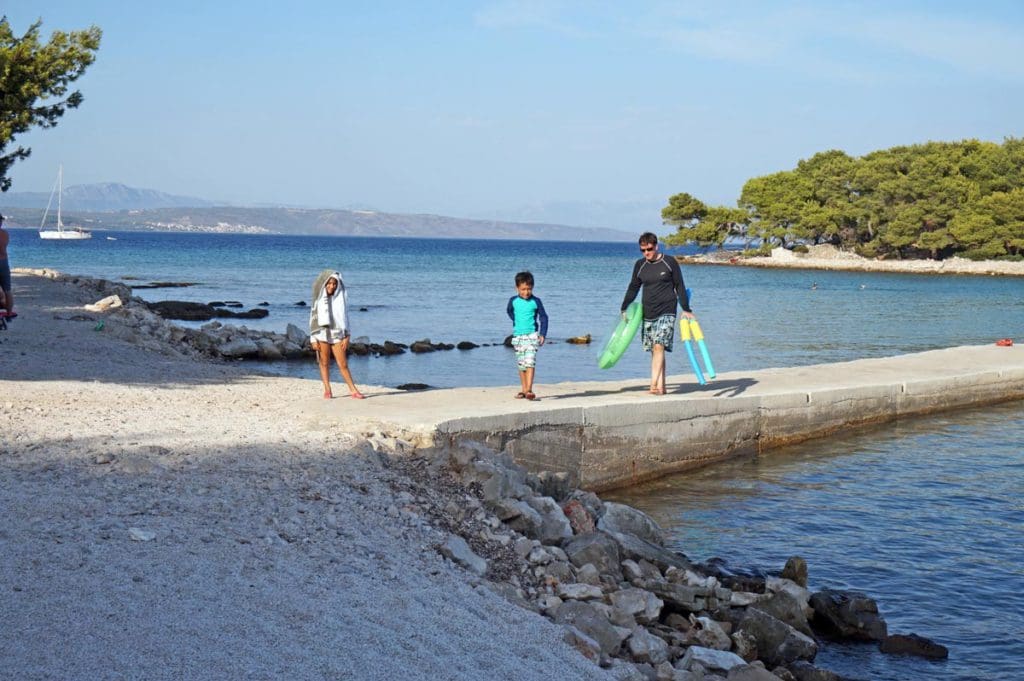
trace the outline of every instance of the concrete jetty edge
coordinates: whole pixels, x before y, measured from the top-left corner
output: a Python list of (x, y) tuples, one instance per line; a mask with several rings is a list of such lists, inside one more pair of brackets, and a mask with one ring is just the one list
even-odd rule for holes
[(650, 396), (641, 382), (569, 383), (538, 386), (539, 403), (511, 399), (508, 388), (465, 388), (433, 391), (417, 395), (380, 396), (395, 403), (394, 425), (404, 431), (428, 432), (436, 442), (478, 441), (505, 452), (532, 471), (567, 472), (573, 483), (596, 492), (626, 486), (746, 454), (760, 454), (774, 448), (868, 424), (881, 423), (941, 411), (1024, 399), (1024, 347), (963, 346), (892, 357), (790, 368), (728, 373), (701, 388), (690, 375), (671, 377), (669, 396)]

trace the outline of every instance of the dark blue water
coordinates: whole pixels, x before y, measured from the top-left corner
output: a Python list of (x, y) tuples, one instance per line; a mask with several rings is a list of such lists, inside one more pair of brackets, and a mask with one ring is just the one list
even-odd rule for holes
[[(638, 249), (631, 243), (548, 242), (269, 236), (127, 232), (96, 232), (92, 240), (81, 242), (41, 241), (33, 230), (12, 230), (12, 266), (49, 267), (70, 273), (132, 281), (192, 281), (200, 285), (188, 288), (138, 290), (148, 300), (178, 299), (191, 301), (238, 300), (251, 307), (270, 302), (268, 319), (243, 322), (250, 327), (283, 331), (289, 322), (306, 329), (309, 309), (294, 306), (297, 301), (309, 301), (311, 281), (322, 268), (340, 268), (348, 287), (354, 336), (408, 343), (423, 338), (447, 342), (500, 343), (512, 328), (505, 311), (516, 271), (530, 269), (536, 276), (535, 294), (543, 300), (551, 318), (550, 344), (540, 351), (537, 373), (538, 383), (640, 377), (649, 372), (649, 359), (635, 342), (617, 366), (604, 372), (595, 365), (602, 344), (617, 320), (618, 311)], [(1024, 336), (1024, 280), (1014, 278), (875, 274), (684, 266), (684, 276), (719, 372), (841, 361)], [(389, 358), (353, 358), (353, 372), (358, 383), (392, 385), (418, 381), (441, 387), (464, 385), (515, 385), (517, 380), (512, 353), (501, 346)], [(308, 362), (275, 364), (271, 370), (315, 379), (315, 369)], [(669, 371), (692, 381), (684, 355), (677, 351), (669, 359)], [(589, 347), (564, 344), (564, 338), (590, 333), (596, 339)]]
[[(1022, 565), (1024, 561), (1024, 409), (1013, 405), (920, 420), (781, 450), (765, 457), (671, 478), (631, 492), (626, 500), (654, 514), (672, 533), (674, 545), (697, 559), (719, 554), (739, 564), (779, 569), (790, 554), (801, 554), (809, 561), (813, 585), (861, 589), (876, 597), (893, 632), (918, 632), (951, 647), (947, 663), (884, 657), (870, 646), (829, 646), (818, 659), (823, 665), (861, 679), (1014, 679), (1024, 640)], [(305, 328), (308, 311), (293, 304), (309, 298), (312, 279), (324, 267), (343, 271), (353, 306), (353, 334), (371, 339), (500, 342), (512, 327), (504, 312), (517, 270), (530, 269), (551, 317), (550, 344), (538, 354), (538, 383), (644, 377), (650, 362), (635, 343), (611, 372), (595, 367), (600, 344), (613, 326), (637, 251), (636, 244), (532, 242), (100, 232), (87, 242), (42, 242), (32, 230), (11, 230), (10, 258), (14, 267), (48, 267), (75, 274), (131, 281), (195, 281), (196, 288), (138, 290), (145, 299), (240, 300), (248, 307), (269, 301), (270, 318), (248, 325), (282, 331), (289, 322)], [(693, 266), (683, 272), (719, 372), (839, 361), (1024, 337), (1024, 280), (1015, 278), (876, 274)], [(517, 377), (511, 352), (500, 346), (469, 351), (352, 359), (353, 373), (360, 384), (516, 385)], [(273, 370), (317, 380), (312, 362), (274, 364)], [(668, 361), (676, 380), (693, 380), (678, 351)], [(596, 339), (592, 346), (574, 346), (558, 341), (590, 332)]]
[(791, 554), (807, 559), (812, 590), (828, 587), (861, 590), (876, 598), (891, 633), (919, 633), (949, 647), (950, 660), (942, 662), (881, 655), (875, 646), (827, 644), (816, 661), (822, 666), (858, 679), (1020, 679), (1017, 669), (1024, 650), (1024, 404), (1011, 404), (914, 420), (768, 452), (762, 456), (667, 478), (617, 494), (616, 498), (651, 513), (671, 534), (673, 547), (699, 560), (718, 555), (738, 566), (755, 566), (778, 572)]

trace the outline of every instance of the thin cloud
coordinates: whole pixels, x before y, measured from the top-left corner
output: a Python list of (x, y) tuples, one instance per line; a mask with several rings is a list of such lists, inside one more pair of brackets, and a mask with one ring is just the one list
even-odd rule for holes
[(867, 18), (859, 23), (862, 34), (893, 48), (914, 56), (945, 64), (966, 73), (1016, 79), (1024, 78), (1024, 34), (1019, 26), (1010, 26), (975, 20), (966, 16), (954, 18), (938, 17), (929, 14), (895, 15)]
[(474, 15), (474, 21), (478, 26), (489, 29), (521, 29), (526, 28), (546, 30), (566, 35), (583, 35), (586, 31), (566, 18), (567, 3), (563, 2), (536, 0), (502, 0), (490, 4), (477, 11)]
[(926, 66), (934, 73), (936, 66), (962, 73), (1016, 81), (1024, 78), (1024, 31), (1017, 17), (979, 19), (977, 10), (968, 5), (938, 7), (931, 3), (921, 3), (918, 10), (894, 9), (884, 3), (850, 3), (834, 4), (795, 2), (782, 4), (751, 2), (701, 3), (653, 3), (622, 9), (620, 5), (570, 0), (499, 0), (480, 9), (474, 17), (478, 26), (493, 30), (536, 29), (573, 37), (605, 36), (620, 43), (635, 40), (712, 61), (780, 67), (811, 74), (828, 73), (831, 77), (847, 81), (870, 81), (906, 77)]

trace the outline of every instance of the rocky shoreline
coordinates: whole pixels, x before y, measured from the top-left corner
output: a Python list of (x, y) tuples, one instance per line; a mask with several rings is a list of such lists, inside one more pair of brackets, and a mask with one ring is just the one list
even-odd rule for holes
[[(199, 429), (181, 434), (191, 444), (178, 452), (167, 440), (176, 432), (172, 419), (193, 423), (184, 406), (179, 416), (168, 404), (171, 398), (125, 388), (120, 408), (130, 405), (143, 434), (125, 434), (124, 449), (113, 449), (109, 435), (77, 446), (73, 435), (64, 436), (38, 403), (15, 394), (1, 409), (15, 424), (7, 457), (20, 465), (16, 490), (48, 483), (67, 469), (78, 485), (100, 484), (114, 505), (125, 497), (109, 478), (76, 473), (64, 457), (77, 452), (94, 470), (125, 470), (124, 484), (137, 485), (151, 511), (125, 510), (131, 542), (158, 541), (161, 504), (150, 499), (154, 490), (166, 488), (177, 518), (196, 504), (205, 520), (212, 509), (231, 508), (230, 523), (259, 518), (256, 512), (211, 494), (230, 485), (193, 478), (209, 466), (225, 467), (224, 476), (233, 477), (232, 462), (201, 458), (198, 431), (206, 431), (202, 445), (217, 455), (226, 444), (212, 438), (223, 430), (225, 442), (243, 441), (265, 422), (279, 440), (260, 456), (277, 457), (290, 450), (344, 449), (350, 471), (339, 481), (326, 469), (311, 475), (300, 471), (293, 491), (288, 477), (274, 484), (297, 496), (274, 510), (264, 540), (274, 547), (307, 547), (330, 564), (347, 561), (353, 538), (374, 529), (338, 520), (343, 508), (368, 508), (406, 544), (423, 550), (405, 570), (427, 569), (437, 559), (469, 581), (558, 626), (562, 640), (619, 679), (663, 681), (834, 680), (840, 676), (812, 664), (820, 648), (836, 639), (877, 643), (883, 652), (941, 658), (949, 654), (942, 646), (914, 634), (891, 636), (874, 600), (854, 591), (809, 590), (807, 564), (794, 555), (778, 573), (734, 567), (712, 558), (701, 562), (669, 548), (659, 526), (642, 512), (569, 486), (565, 474), (529, 474), (506, 454), (471, 442), (450, 448), (418, 441), (401, 433), (318, 433), (319, 421), (260, 419), (263, 409), (232, 410), (241, 388), (203, 377), (215, 394), (193, 385), (181, 405), (202, 401)], [(213, 335), (174, 326), (151, 311), (123, 285), (44, 270), (21, 271), (75, 288), (98, 302), (61, 308), (56, 319), (86, 322), (98, 332), (172, 359), (202, 360), (214, 355), (200, 345)], [(118, 409), (101, 395), (94, 403), (105, 424)], [(360, 563), (371, 580), (400, 579), (396, 572), (379, 573)], [(201, 525), (194, 529), (205, 543), (217, 541), (217, 533)], [(162, 444), (138, 448), (155, 426)], [(122, 525), (106, 522), (99, 530), (105, 542)], [(226, 403), (230, 421), (216, 421), (212, 411)], [(75, 528), (52, 530), (66, 544)], [(243, 548), (253, 541), (243, 531), (233, 530)], [(56, 414), (67, 414), (66, 398), (55, 400)], [(151, 411), (159, 427), (137, 420)], [(79, 412), (86, 398), (70, 391)], [(0, 539), (19, 530), (12, 519)], [(262, 504), (264, 499), (244, 497), (242, 503)], [(366, 559), (387, 560), (370, 549)], [(27, 521), (33, 528), (42, 521), (31, 514)], [(172, 473), (187, 482), (170, 484)], [(259, 405), (254, 395), (241, 404)], [(66, 512), (75, 523), (89, 522)], [(38, 579), (30, 569), (22, 579)], [(235, 340), (225, 333), (221, 346)], [(154, 376), (169, 371), (154, 366)]]
[[(230, 301), (205, 304), (176, 301), (164, 301), (152, 303), (133, 295), (131, 286), (113, 281), (65, 274), (54, 270), (19, 268), (13, 272), (43, 277), (94, 292), (98, 300), (84, 307), (89, 314), (78, 314), (68, 318), (74, 321), (102, 323), (105, 331), (123, 340), (166, 355), (208, 359), (273, 361), (316, 357), (309, 344), (308, 332), (293, 324), (288, 324), (284, 333), (254, 329), (214, 319), (197, 329), (177, 326), (172, 320), (201, 320), (217, 317), (248, 319), (267, 317), (267, 311), (259, 308), (239, 313), (221, 309), (225, 307), (241, 307), (240, 303)], [(359, 356), (390, 356), (410, 352), (418, 354), (458, 349), (464, 352), (481, 346), (468, 340), (455, 343), (433, 342), (428, 337), (407, 344), (387, 340), (383, 343), (374, 343), (364, 337), (356, 337), (350, 343), (348, 354)]]
[[(624, 504), (603, 501), (595, 494), (565, 485), (566, 475), (531, 475), (505, 455), (474, 444), (452, 449), (416, 449), (407, 443), (381, 436), (370, 442), (417, 485), (414, 498), (422, 501), (434, 495), (433, 504), (410, 506), (412, 511), (425, 514), (451, 534), (438, 548), (440, 553), (474, 574), (491, 580), (493, 589), (520, 606), (538, 612), (565, 628), (564, 639), (599, 666), (629, 669), (622, 678), (668, 681), (760, 680), (833, 681), (843, 677), (812, 665), (819, 648), (839, 641), (877, 644), (882, 652), (940, 659), (949, 656), (947, 648), (915, 634), (890, 634), (874, 600), (861, 592), (829, 590), (809, 591), (807, 563), (795, 555), (776, 573), (736, 568), (714, 558), (699, 563), (666, 547), (663, 532), (649, 516)], [(412, 456), (393, 456), (403, 450)]]
[(899, 273), (1010, 276), (1024, 276), (1024, 261), (974, 261), (956, 257), (941, 261), (929, 260), (877, 260), (842, 251), (828, 244), (808, 246), (807, 253), (799, 253), (783, 248), (773, 249), (770, 256), (743, 256), (734, 251), (721, 250), (692, 256), (676, 256), (681, 263), (696, 265), (713, 265), (772, 268)]

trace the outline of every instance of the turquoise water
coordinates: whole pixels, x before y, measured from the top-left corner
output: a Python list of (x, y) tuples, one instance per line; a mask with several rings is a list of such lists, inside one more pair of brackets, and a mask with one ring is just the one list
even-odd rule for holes
[[(504, 312), (517, 270), (530, 269), (536, 276), (535, 294), (541, 297), (551, 318), (551, 341), (538, 355), (537, 383), (639, 377), (649, 372), (649, 360), (636, 341), (616, 367), (604, 372), (596, 367), (599, 350), (615, 324), (637, 250), (635, 244), (182, 234), (127, 232), (99, 233), (89, 242), (41, 241), (32, 230), (12, 230), (12, 266), (49, 267), (71, 273), (115, 279), (130, 277), (143, 281), (189, 281), (201, 284), (190, 288), (138, 290), (148, 300), (178, 299), (194, 301), (239, 300), (249, 308), (268, 301), (270, 314), (265, 320), (240, 322), (252, 327), (283, 331), (289, 322), (306, 329), (308, 310), (294, 305), (309, 298), (312, 280), (322, 268), (340, 268), (349, 290), (354, 336), (408, 343), (425, 337), (446, 342), (500, 343), (512, 328)], [(899, 275), (684, 266), (684, 275), (718, 372), (810, 364), (889, 355), (955, 345), (989, 343), (1000, 337), (1024, 337), (1024, 280), (990, 277)], [(502, 347), (483, 347), (475, 350), (380, 358), (354, 358), (351, 365), (358, 383), (391, 385), (416, 381), (442, 387), (465, 385), (515, 385), (517, 380), (512, 352)], [(287, 362), (266, 367), (273, 371), (315, 379), (315, 368), (308, 362)], [(680, 348), (669, 357), (669, 371), (692, 381), (685, 355)], [(589, 332), (596, 341), (587, 347), (559, 341)]]
[[(627, 501), (651, 512), (671, 531), (674, 545), (698, 560), (718, 554), (740, 564), (779, 570), (787, 557), (798, 552), (809, 561), (813, 585), (863, 589), (877, 599), (892, 632), (918, 632), (951, 647), (947, 663), (885, 657), (869, 646), (828, 646), (818, 660), (825, 666), (861, 679), (1008, 679), (1023, 653), (1024, 509), (1020, 500), (1024, 485), (1024, 409), (1014, 405), (909, 422), (782, 450), (768, 456), (668, 479), (631, 492)], [(382, 340), (499, 343), (512, 327), (504, 312), (517, 270), (531, 269), (551, 320), (551, 343), (538, 354), (538, 383), (644, 377), (650, 362), (635, 342), (614, 370), (600, 371), (595, 364), (601, 344), (614, 325), (637, 249), (633, 244), (478, 241), (133, 233), (99, 233), (88, 243), (41, 242), (33, 231), (12, 230), (11, 265), (54, 268), (70, 273), (115, 279), (200, 282), (195, 288), (139, 290), (147, 300), (239, 300), (249, 307), (269, 301), (270, 317), (250, 325), (282, 331), (289, 322), (305, 328), (308, 311), (293, 304), (308, 299), (312, 278), (323, 268), (341, 268), (349, 288), (354, 335)], [(1013, 338), (1024, 343), (1024, 280), (1015, 278), (848, 273), (691, 266), (682, 268), (719, 372), (841, 361)], [(354, 375), (361, 384), (516, 385), (513, 354), (501, 346), (471, 350), (351, 360)], [(316, 380), (315, 367), (308, 361), (273, 364), (268, 369)], [(683, 352), (669, 356), (669, 372), (692, 382)], [(558, 341), (590, 332), (596, 340), (588, 347)]]
[(919, 633), (949, 647), (949, 661), (935, 661), (883, 655), (872, 644), (826, 645), (816, 661), (826, 668), (859, 679), (1012, 679), (1024, 650), (1024, 404), (1011, 404), (920, 419), (776, 450), (765, 455), (668, 478), (618, 494), (616, 498), (651, 513), (670, 533), (673, 547), (701, 560), (717, 555), (738, 566), (754, 566), (778, 572), (791, 554), (807, 559), (811, 590), (827, 587), (861, 590), (874, 597), (891, 633)]

